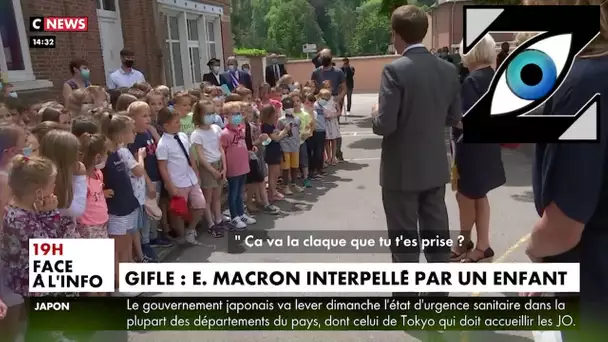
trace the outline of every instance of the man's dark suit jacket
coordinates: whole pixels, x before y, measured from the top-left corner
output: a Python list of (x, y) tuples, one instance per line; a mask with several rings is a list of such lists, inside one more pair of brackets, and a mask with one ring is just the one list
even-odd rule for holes
[[(273, 63), (272, 65), (267, 65), (265, 71), (265, 80), (271, 87), (275, 87), (278, 80), (275, 76), (274, 67)], [(287, 72), (285, 66), (282, 64), (278, 64), (279, 68), (279, 78), (288, 73)]]
[(220, 82), (218, 82), (218, 80), (212, 72), (210, 72), (203, 75), (203, 81), (211, 83), (212, 85), (219, 86), (222, 84), (227, 84), (227, 83), (222, 74), (219, 75)]
[[(236, 72), (238, 75), (238, 82), (239, 84), (244, 86), (249, 89), (253, 92), (253, 86), (252, 82), (251, 75), (241, 70), (237, 70)], [(235, 88), (232, 81), (232, 77), (230, 76), (230, 72), (226, 72), (220, 75), (223, 77), (222, 83), (227, 85), (230, 91), (234, 91)]]
[(373, 120), (373, 130), (375, 134), (383, 136), (380, 171), (380, 184), (384, 189), (398, 191), (424, 191), (443, 186), (450, 181), (445, 135), (445, 126), (455, 126), (462, 118), (459, 75), (454, 65), (432, 55), (425, 47), (416, 47), (406, 51), (402, 57), (385, 66), (382, 73), (379, 95), (378, 114)]

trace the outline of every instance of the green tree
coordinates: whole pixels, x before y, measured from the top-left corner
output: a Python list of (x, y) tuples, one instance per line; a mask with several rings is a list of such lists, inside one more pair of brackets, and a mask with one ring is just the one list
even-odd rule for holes
[(356, 7), (353, 5), (352, 1), (346, 0), (337, 0), (328, 7), (327, 12), (331, 22), (330, 30), (328, 31), (333, 35), (328, 38), (328, 32), (325, 32), (324, 38), (330, 43), (330, 47), (335, 55), (343, 56), (350, 55), (349, 47), (351, 43), (353, 33), (356, 27), (357, 19)]
[(426, 10), (436, 2), (435, 0), (382, 0), (382, 4), (379, 10), (381, 14), (390, 16), (390, 15), (397, 7), (408, 4), (416, 5)]
[(256, 47), (251, 45), (254, 38), (254, 32), (251, 30), (252, 26), (252, 22), (251, 18), (254, 16), (253, 9), (253, 0), (231, 0), (231, 22), (234, 42), (235, 46), (246, 48), (251, 48)]
[(266, 17), (268, 25), (268, 33), (267, 50), (278, 50), (292, 57), (299, 57), (305, 55), (302, 51), (302, 45), (308, 43), (312, 43), (320, 45), (324, 44), (323, 34), (315, 18), (315, 12), (313, 7), (309, 4), (307, 0), (289, 0), (285, 1), (277, 1), (276, 5), (272, 6)]
[(382, 54), (386, 53), (391, 40), (391, 35), (390, 22), (387, 16), (380, 14), (380, 9), (382, 5), (382, 0), (368, 0), (357, 9), (357, 22), (349, 48), (353, 55), (363, 55)]

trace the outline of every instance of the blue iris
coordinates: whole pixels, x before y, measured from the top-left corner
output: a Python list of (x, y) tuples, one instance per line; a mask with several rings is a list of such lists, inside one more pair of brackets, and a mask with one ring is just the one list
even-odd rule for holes
[(517, 55), (510, 63), (506, 71), (506, 81), (508, 86), (515, 95), (525, 100), (529, 100), (533, 101), (541, 98), (548, 94), (553, 88), (557, 79), (557, 69), (555, 64), (550, 56), (543, 52), (538, 50), (527, 50)]

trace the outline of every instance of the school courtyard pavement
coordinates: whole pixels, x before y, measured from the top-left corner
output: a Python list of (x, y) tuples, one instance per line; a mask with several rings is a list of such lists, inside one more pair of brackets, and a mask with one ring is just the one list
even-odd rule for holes
[[(344, 155), (347, 162), (338, 166), (335, 171), (321, 181), (315, 181), (316, 188), (292, 196), (279, 206), (289, 215), (278, 217), (257, 215), (258, 223), (250, 228), (260, 234), (266, 234), (271, 237), (282, 232), (296, 232), (316, 230), (339, 231), (344, 238), (354, 231), (380, 232), (386, 229), (379, 184), (379, 170), (381, 138), (372, 133), (369, 113), (371, 108), (377, 101), (377, 94), (359, 94), (353, 96), (353, 107), (350, 115), (341, 127)], [(490, 193), (491, 215), (491, 244), (497, 254), (494, 262), (528, 262), (524, 250), (530, 229), (537, 218), (532, 200), (530, 168), (531, 164), (531, 149), (523, 145), (519, 150), (505, 150), (503, 157), (507, 175), (506, 185)], [(289, 332), (250, 331), (245, 332), (192, 331), (188, 332), (133, 332), (118, 334), (112, 333), (114, 341), (150, 342), (189, 341), (255, 342), (312, 341), (353, 342), (373, 341), (398, 342), (428, 341), (428, 337), (419, 332), (406, 333), (401, 331), (383, 332), (372, 331), (334, 332), (297, 331)], [(284, 254), (256, 253), (249, 250), (227, 250), (223, 244), (205, 235), (201, 240), (204, 246), (191, 248), (174, 253), (173, 259), (180, 262), (208, 262), (219, 263), (242, 262), (352, 262), (391, 262), (390, 254), (384, 250), (367, 253), (334, 254), (330, 253), (297, 254)], [(450, 332), (443, 335), (448, 342), (518, 342), (533, 341), (530, 332)], [(459, 226), (457, 204), (448, 184), (446, 201), (450, 217), (450, 229), (455, 232)], [(504, 296), (505, 294), (467, 294), (453, 294), (455, 296)], [(101, 340), (110, 341), (108, 334), (100, 333)], [(154, 296), (179, 296), (180, 294), (163, 293)], [(346, 296), (342, 293), (328, 296)], [(202, 296), (193, 292), (190, 296)], [(278, 295), (269, 292), (268, 296)]]

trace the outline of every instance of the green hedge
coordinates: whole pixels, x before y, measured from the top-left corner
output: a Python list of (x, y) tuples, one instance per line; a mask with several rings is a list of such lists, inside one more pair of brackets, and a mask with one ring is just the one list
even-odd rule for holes
[(252, 57), (257, 56), (267, 56), (267, 51), (262, 49), (241, 48), (235, 48), (233, 51), (234, 54), (238, 56), (248, 56)]

